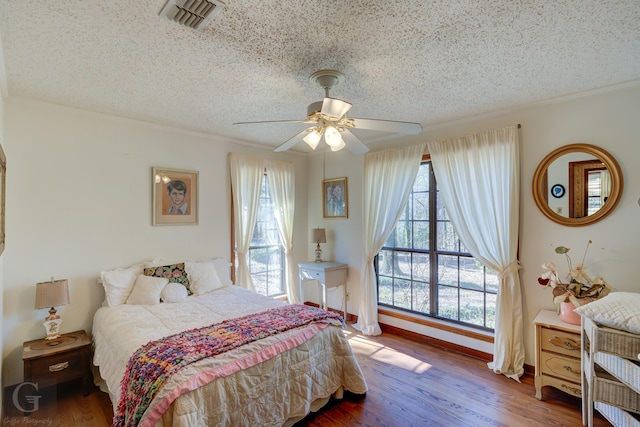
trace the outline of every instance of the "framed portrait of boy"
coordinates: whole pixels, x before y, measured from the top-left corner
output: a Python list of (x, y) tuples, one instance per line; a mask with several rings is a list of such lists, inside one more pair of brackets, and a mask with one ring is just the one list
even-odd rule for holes
[(323, 208), (323, 218), (348, 218), (348, 196), (347, 177), (341, 178), (322, 180)]
[(152, 172), (153, 200), (152, 205), (152, 225), (189, 225), (198, 224), (198, 171), (193, 171), (153, 167)]

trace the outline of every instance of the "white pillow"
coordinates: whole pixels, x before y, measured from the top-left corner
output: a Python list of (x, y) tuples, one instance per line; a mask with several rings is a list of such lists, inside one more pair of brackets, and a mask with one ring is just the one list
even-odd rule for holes
[(212, 260), (213, 263), (221, 283), (227, 285), (231, 285), (232, 283), (230, 276), (230, 269), (231, 263), (227, 259), (221, 258), (216, 258)]
[(586, 317), (601, 325), (622, 330), (636, 334), (640, 334), (640, 293), (624, 292), (613, 292), (604, 297), (579, 307), (573, 310), (582, 316)]
[(189, 279), (190, 289), (194, 295), (201, 295), (226, 285), (221, 282), (221, 281), (216, 271), (215, 266), (213, 261), (206, 261), (202, 262), (185, 262), (185, 270)]
[(188, 292), (185, 286), (179, 283), (173, 282), (167, 284), (162, 290), (160, 295), (161, 301), (168, 303), (172, 303), (181, 301), (187, 298)]
[(142, 265), (137, 265), (127, 268), (123, 268), (106, 271), (101, 272), (101, 279), (105, 291), (106, 305), (111, 307), (119, 305), (125, 304), (134, 286), (137, 276), (142, 273), (143, 269)]
[(161, 292), (168, 283), (168, 278), (160, 277), (146, 276), (141, 274), (137, 276), (132, 292), (127, 300), (126, 304), (143, 305), (156, 305), (160, 303)]

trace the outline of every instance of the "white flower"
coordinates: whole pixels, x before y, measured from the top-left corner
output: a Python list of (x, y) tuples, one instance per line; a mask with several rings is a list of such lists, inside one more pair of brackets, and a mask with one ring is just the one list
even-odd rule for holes
[[(555, 264), (551, 262), (544, 263), (542, 267), (544, 271), (538, 279), (538, 282), (542, 285), (553, 289), (554, 303), (571, 302), (577, 307), (599, 298), (606, 296), (613, 288), (601, 277), (591, 279), (587, 274), (583, 256), (583, 263), (572, 267), (571, 259), (568, 254), (570, 248), (560, 246), (555, 249), (556, 253), (565, 255), (569, 268), (566, 281), (563, 282), (559, 277)], [(590, 239), (587, 245), (587, 249), (592, 242)], [(585, 250), (585, 258), (587, 250)]]

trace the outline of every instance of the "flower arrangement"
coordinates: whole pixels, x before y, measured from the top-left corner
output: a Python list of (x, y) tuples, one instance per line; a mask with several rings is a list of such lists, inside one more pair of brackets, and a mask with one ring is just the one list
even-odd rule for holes
[(589, 240), (583, 256), (582, 263), (573, 267), (571, 259), (569, 255), (570, 248), (560, 246), (555, 248), (556, 253), (565, 255), (568, 264), (569, 270), (565, 281), (560, 279), (555, 265), (551, 262), (542, 264), (542, 268), (546, 271), (537, 279), (540, 285), (552, 288), (554, 299), (554, 303), (571, 302), (576, 307), (606, 296), (613, 288), (601, 277), (591, 278), (585, 273), (587, 268), (584, 264), (587, 251), (592, 241)]

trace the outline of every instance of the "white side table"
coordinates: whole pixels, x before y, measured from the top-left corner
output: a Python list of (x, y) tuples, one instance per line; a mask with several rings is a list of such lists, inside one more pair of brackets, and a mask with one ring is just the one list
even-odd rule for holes
[(343, 286), (343, 296), (344, 320), (347, 321), (347, 288), (346, 290), (348, 265), (335, 262), (306, 262), (298, 264), (300, 280), (301, 285), (308, 280), (317, 280), (322, 287), (323, 293), (323, 308), (327, 310), (327, 288)]

